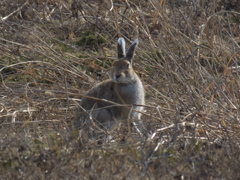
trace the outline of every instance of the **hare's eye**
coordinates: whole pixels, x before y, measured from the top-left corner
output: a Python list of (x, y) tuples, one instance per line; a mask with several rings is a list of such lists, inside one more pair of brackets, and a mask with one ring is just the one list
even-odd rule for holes
[(118, 75), (116, 75), (116, 79), (118, 79), (122, 76), (120, 74)]
[(126, 65), (126, 68), (130, 68), (130, 64), (129, 61)]

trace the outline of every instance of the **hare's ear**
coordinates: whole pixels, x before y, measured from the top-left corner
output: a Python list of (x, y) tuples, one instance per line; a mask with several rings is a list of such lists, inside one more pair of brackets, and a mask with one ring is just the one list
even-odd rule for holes
[(126, 56), (125, 47), (125, 40), (123, 38), (119, 38), (117, 42), (117, 47), (118, 55), (118, 59), (120, 59)]
[(126, 59), (130, 61), (133, 57), (135, 52), (135, 50), (138, 44), (138, 39), (136, 39), (131, 45), (128, 50), (126, 55)]

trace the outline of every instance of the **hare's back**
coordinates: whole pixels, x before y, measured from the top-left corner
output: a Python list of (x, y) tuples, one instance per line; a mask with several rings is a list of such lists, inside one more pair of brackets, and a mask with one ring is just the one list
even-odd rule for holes
[[(98, 84), (88, 91), (88, 92), (85, 97), (83, 97), (81, 101), (81, 105), (85, 110), (89, 110), (93, 108), (93, 107), (97, 108), (96, 107), (100, 108), (102, 107), (109, 106), (109, 103), (105, 101), (103, 101), (106, 100), (116, 102), (116, 98), (114, 92), (114, 84), (111, 80), (107, 80)], [(100, 99), (105, 99), (103, 100)]]

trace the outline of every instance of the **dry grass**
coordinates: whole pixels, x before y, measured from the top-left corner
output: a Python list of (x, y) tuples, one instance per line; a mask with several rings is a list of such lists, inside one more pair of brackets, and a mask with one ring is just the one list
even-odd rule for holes
[[(239, 106), (240, 102), (239, 55), (240, 32), (239, 27), (240, 17), (238, 1), (215, 0), (210, 2), (203, 0), (179, 1), (175, 0), (145, 1), (87, 1), (53, 0), (45, 1), (1, 0), (0, 5), (0, 75), (1, 79), (0, 98), (0, 179), (238, 179), (240, 175), (240, 133)], [(135, 69), (143, 81), (147, 92), (146, 98), (147, 104), (143, 119), (149, 133), (149, 137), (139, 138), (134, 131), (127, 131), (125, 125), (111, 134), (115, 142), (101, 144), (94, 140), (84, 138), (84, 134), (72, 129), (72, 121), (75, 116), (75, 110), (82, 94), (96, 83), (108, 78), (107, 73), (116, 54), (116, 41), (118, 37), (123, 37), (129, 42), (138, 37), (140, 41), (134, 65)]]

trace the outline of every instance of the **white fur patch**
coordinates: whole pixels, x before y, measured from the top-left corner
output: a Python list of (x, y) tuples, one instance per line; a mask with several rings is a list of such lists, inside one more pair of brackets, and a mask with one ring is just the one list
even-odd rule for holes
[(125, 40), (123, 38), (119, 38), (118, 40), (118, 44), (123, 46), (124, 48), (125, 46)]

